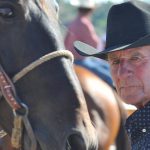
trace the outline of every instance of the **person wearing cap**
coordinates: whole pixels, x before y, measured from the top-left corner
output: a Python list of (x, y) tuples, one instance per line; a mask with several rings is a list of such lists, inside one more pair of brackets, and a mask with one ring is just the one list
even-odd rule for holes
[(69, 2), (72, 3), (70, 4), (78, 8), (78, 13), (75, 19), (71, 22), (70, 23), (68, 27), (68, 31), (65, 37), (65, 47), (69, 50), (74, 54), (75, 60), (81, 60), (85, 57), (80, 56), (75, 50), (73, 46), (73, 42), (77, 40), (79, 40), (88, 44), (96, 48), (97, 48), (99, 40), (99, 39), (96, 33), (93, 25), (90, 19), (94, 9), (95, 9), (95, 2), (92, 0), (76, 0), (78, 1), (73, 1)]
[[(69, 24), (68, 28), (68, 32), (67, 32), (65, 37), (65, 41), (64, 41), (66, 49), (70, 50), (73, 54), (75, 58), (75, 64), (79, 65), (91, 71), (106, 82), (113, 87), (113, 83), (111, 77), (109, 69), (109, 65), (103, 60), (98, 60), (95, 58), (86, 58), (78, 54), (75, 50), (73, 46), (73, 42), (77, 40), (79, 40), (88, 44), (94, 47), (95, 48), (97, 48), (98, 45), (102, 45), (102, 42), (100, 42), (100, 38), (98, 37), (96, 33), (93, 25), (90, 19), (92, 14), (95, 9), (96, 5), (96, 2), (93, 0), (70, 0), (70, 4), (78, 8), (78, 14), (76, 18)], [(97, 67), (95, 66), (99, 66), (99, 68)]]
[(75, 49), (81, 54), (85, 56), (93, 56), (107, 60), (109, 62), (112, 76), (117, 92), (126, 103), (134, 105), (138, 108), (132, 115), (127, 118), (125, 126), (130, 139), (131, 139), (131, 144), (132, 150), (150, 150), (150, 88), (150, 3), (139, 1), (131, 1), (112, 6), (109, 12), (107, 19), (106, 45), (106, 49), (101, 52), (88, 45), (78, 41), (74, 43)]

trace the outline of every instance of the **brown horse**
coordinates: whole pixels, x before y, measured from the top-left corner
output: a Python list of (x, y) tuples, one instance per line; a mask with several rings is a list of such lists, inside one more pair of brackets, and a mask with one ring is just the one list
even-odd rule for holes
[[(117, 150), (130, 150), (130, 144), (127, 137), (126, 133), (124, 129), (124, 122), (127, 116), (123, 106), (122, 105), (121, 100), (116, 94), (112, 88), (102, 80), (94, 74), (82, 67), (75, 65), (74, 67), (82, 87), (88, 106), (88, 111), (89, 109), (90, 116), (99, 136), (99, 150), (108, 150), (112, 144), (115, 144)], [(6, 150), (11, 150), (9, 140), (10, 142), (9, 136), (6, 136), (3, 140), (3, 149)], [(129, 110), (130, 112), (131, 114), (131, 110)]]
[(108, 150), (111, 144), (116, 144), (116, 146), (117, 150), (130, 150), (130, 144), (124, 128), (124, 123), (127, 116), (123, 106), (121, 100), (117, 95), (113, 89), (96, 75), (84, 68), (80, 66), (75, 65), (75, 70), (79, 79), (81, 85), (84, 92), (90, 115), (91, 118), (99, 136), (99, 150)]

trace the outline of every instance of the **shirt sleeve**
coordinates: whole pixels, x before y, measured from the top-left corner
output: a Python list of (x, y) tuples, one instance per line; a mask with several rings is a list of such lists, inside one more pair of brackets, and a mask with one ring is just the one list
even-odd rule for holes
[(99, 41), (99, 39), (94, 29), (93, 25), (89, 22), (84, 22), (79, 29), (80, 34), (82, 41), (94, 47), (95, 48), (97, 48)]

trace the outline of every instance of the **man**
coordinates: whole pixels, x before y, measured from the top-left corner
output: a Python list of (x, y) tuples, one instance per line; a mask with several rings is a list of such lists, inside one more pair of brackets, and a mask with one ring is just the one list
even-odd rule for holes
[(100, 52), (92, 47), (80, 42), (76, 42), (75, 45), (76, 50), (81, 54), (85, 56), (85, 55), (98, 57), (109, 61), (112, 77), (118, 93), (123, 99), (126, 103), (135, 105), (137, 107), (137, 111), (132, 114), (126, 121), (126, 128), (131, 141), (132, 150), (150, 150), (150, 88), (150, 28), (150, 4), (142, 2), (138, 0), (139, 1), (132, 1), (112, 6), (109, 12), (107, 20), (106, 48), (104, 51)]
[(65, 47), (73, 53), (75, 57), (75, 61), (77, 61), (82, 59), (85, 57), (80, 56), (75, 50), (73, 46), (73, 42), (77, 40), (79, 40), (88, 44), (96, 48), (97, 48), (99, 40), (99, 39), (96, 33), (93, 25), (91, 21), (91, 17), (93, 12), (95, 8), (95, 2), (92, 0), (75, 0), (77, 1), (72, 0), (74, 1), (70, 1), (71, 5), (77, 7), (78, 11), (78, 13), (74, 20), (71, 22), (70, 23), (68, 27), (68, 31), (65, 38)]
[[(113, 87), (113, 85), (111, 77), (109, 70), (109, 66), (106, 61), (94, 58), (86, 58), (78, 54), (75, 50), (73, 46), (74, 41), (78, 40), (86, 43), (96, 48), (101, 45), (102, 47), (102, 43), (96, 33), (93, 25), (91, 21), (91, 18), (92, 14), (96, 7), (96, 2), (93, 0), (70, 0), (70, 4), (78, 8), (78, 13), (74, 20), (69, 24), (68, 28), (68, 32), (66, 33), (65, 40), (65, 45), (66, 49), (70, 50), (73, 54), (75, 58), (75, 64), (83, 67), (88, 69), (108, 83), (110, 85)], [(98, 66), (100, 67), (95, 67)]]

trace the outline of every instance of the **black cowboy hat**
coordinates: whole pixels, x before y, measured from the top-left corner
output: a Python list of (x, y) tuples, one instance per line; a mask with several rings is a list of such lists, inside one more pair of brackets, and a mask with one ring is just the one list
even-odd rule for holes
[(150, 4), (144, 2), (137, 0), (139, 1), (131, 1), (116, 5), (112, 6), (109, 12), (107, 20), (106, 44), (106, 46), (105, 50), (101, 51), (101, 52), (94, 48), (82, 42), (78, 41), (77, 40), (74, 44), (74, 48), (78, 51), (78, 53), (84, 56), (93, 56), (98, 57), (103, 59), (107, 59), (107, 54), (114, 51), (121, 50), (143, 46), (150, 45)]

